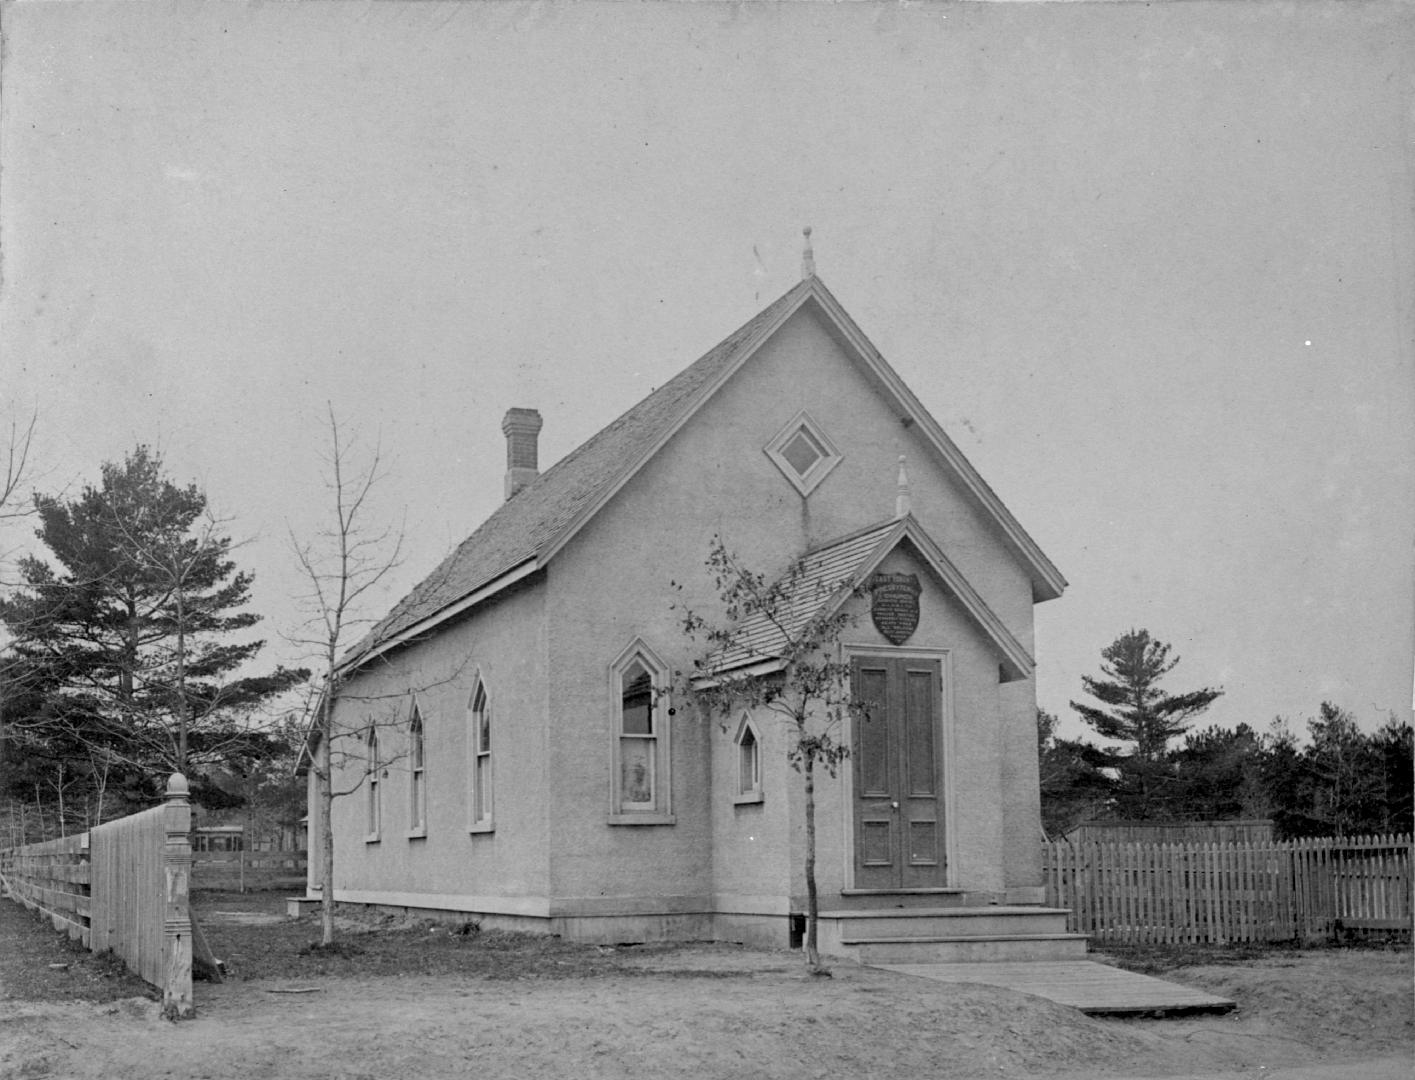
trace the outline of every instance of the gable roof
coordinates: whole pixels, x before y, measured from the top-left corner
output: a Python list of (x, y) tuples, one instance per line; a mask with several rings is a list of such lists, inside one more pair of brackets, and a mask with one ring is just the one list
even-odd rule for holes
[(907, 539), (937, 582), (950, 594), (998, 651), (1006, 681), (1029, 677), (1036, 662), (910, 513), (822, 546), (801, 559), (790, 585), (785, 609), (774, 617), (758, 612), (748, 616), (735, 628), (733, 645), (712, 658), (711, 669), (715, 673), (770, 664), (778, 659), (785, 647), (813, 618), (833, 615), (869, 578), (888, 555)]
[(1057, 597), (1067, 583), (856, 325), (819, 278), (811, 275), (797, 284), (695, 362), (570, 453), (503, 504), (379, 622), (340, 662), (345, 671), (425, 632), (543, 567), (579, 530), (697, 410), (786, 320), (807, 303), (816, 304), (833, 336), (862, 361), (873, 380), (917, 426), (967, 492), (997, 524), (1031, 576), (1035, 600)]

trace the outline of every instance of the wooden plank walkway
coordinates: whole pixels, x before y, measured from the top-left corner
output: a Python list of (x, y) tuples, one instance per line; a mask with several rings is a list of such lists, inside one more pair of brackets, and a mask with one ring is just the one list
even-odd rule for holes
[(1148, 976), (1121, 970), (1092, 960), (1009, 962), (975, 962), (944, 964), (871, 964), (882, 969), (944, 982), (977, 983), (1010, 989), (1066, 1004), (1090, 1015), (1168, 1015), (1204, 1012), (1226, 1012), (1236, 1007), (1234, 1001)]

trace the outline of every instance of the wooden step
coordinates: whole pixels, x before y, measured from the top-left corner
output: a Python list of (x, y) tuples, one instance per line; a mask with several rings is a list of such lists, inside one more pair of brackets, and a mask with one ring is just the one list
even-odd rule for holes
[(873, 939), (986, 936), (1018, 936), (1032, 934), (1060, 934), (1066, 931), (1066, 910), (1052, 908), (987, 906), (982, 908), (893, 910), (866, 912), (834, 912), (822, 914), (822, 921), (830, 920), (839, 938), (859, 940)]
[(844, 952), (863, 964), (913, 964), (1018, 961), (1036, 961), (1085, 959), (1087, 944), (1085, 935), (1062, 933), (1045, 934), (1008, 934), (917, 937), (882, 939), (842, 939), (841, 946)]

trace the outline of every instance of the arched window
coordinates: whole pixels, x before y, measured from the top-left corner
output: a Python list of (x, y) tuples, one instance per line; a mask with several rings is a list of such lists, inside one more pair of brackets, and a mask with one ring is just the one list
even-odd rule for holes
[(482, 678), (478, 676), (470, 704), (468, 741), (470, 749), (469, 756), (469, 830), (475, 832), (492, 831), (494, 825), (493, 808), (492, 736), (492, 709), (486, 686)]
[(668, 668), (641, 642), (634, 642), (611, 667), (611, 704), (614, 718), (612, 820), (621, 823), (665, 823), (671, 811), (670, 786), (670, 744), (672, 712), (666, 694)]
[(410, 836), (426, 836), (427, 824), (427, 798), (425, 778), (425, 764), (424, 723), (418, 706), (414, 704), (410, 721), (409, 742), (410, 798)]
[(381, 831), (382, 765), (378, 735), (374, 728), (370, 727), (367, 738), (368, 753), (367, 764), (367, 840), (373, 841), (379, 840)]
[(761, 778), (761, 745), (755, 725), (745, 712), (742, 717), (734, 740), (737, 762), (734, 802), (739, 803), (760, 802), (763, 798)]

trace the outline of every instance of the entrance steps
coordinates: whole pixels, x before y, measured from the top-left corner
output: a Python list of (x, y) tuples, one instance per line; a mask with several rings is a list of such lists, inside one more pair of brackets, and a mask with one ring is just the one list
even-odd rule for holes
[(1086, 952), (1086, 937), (1065, 931), (1066, 909), (1025, 906), (988, 905), (828, 911), (820, 913), (819, 946), (821, 953), (847, 957), (864, 964), (915, 964), (1008, 961), (1038, 961), (1084, 959)]

